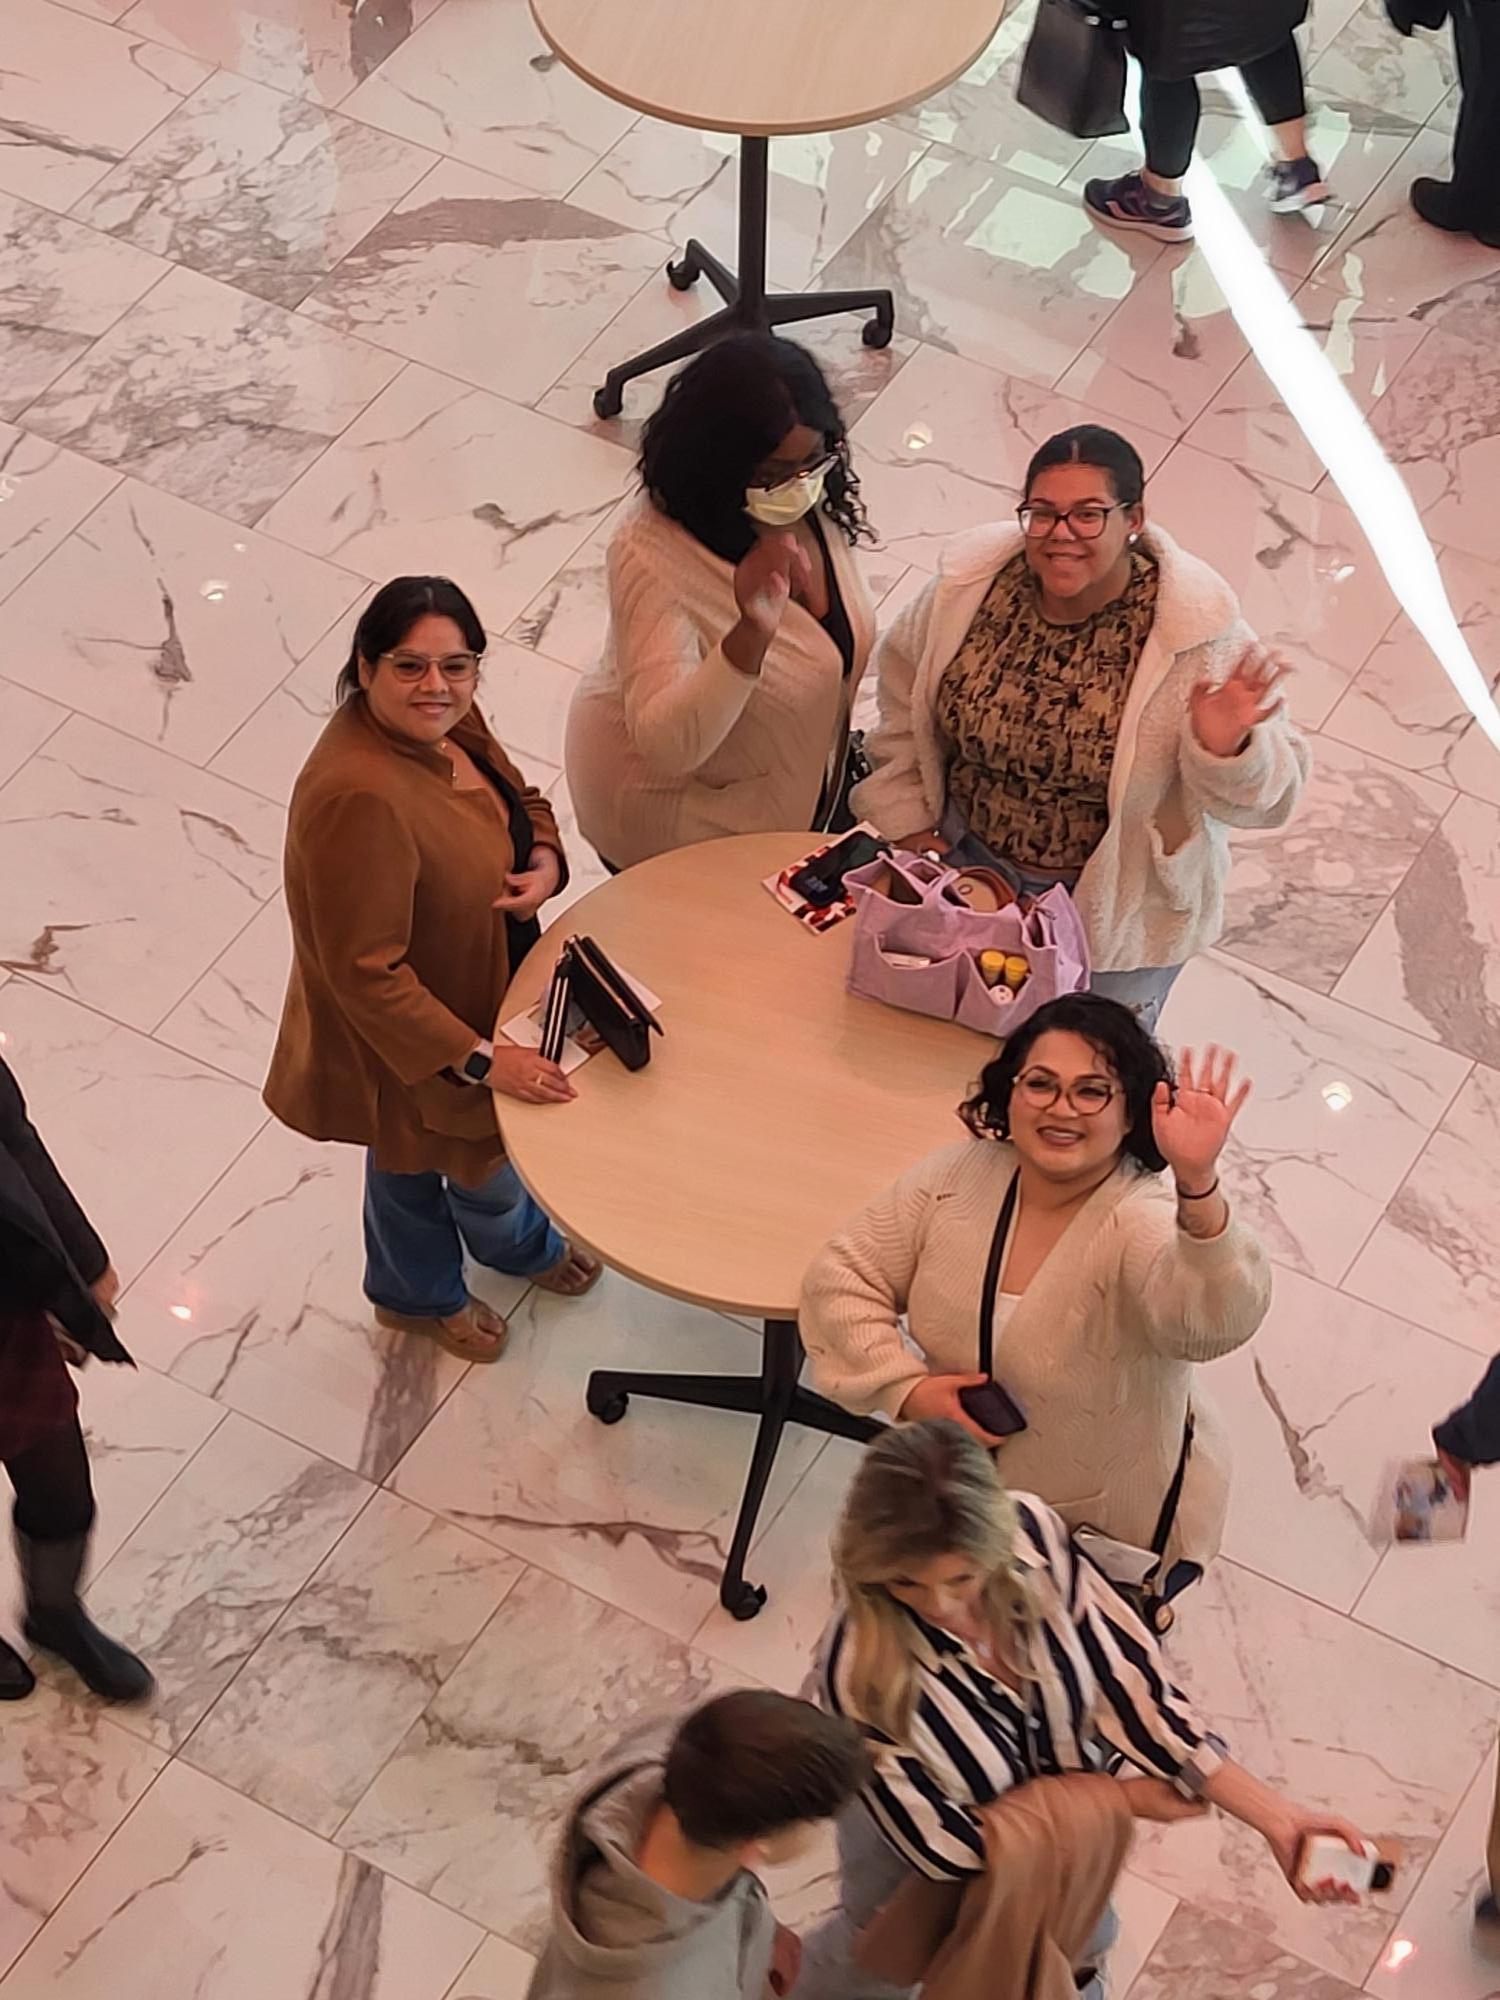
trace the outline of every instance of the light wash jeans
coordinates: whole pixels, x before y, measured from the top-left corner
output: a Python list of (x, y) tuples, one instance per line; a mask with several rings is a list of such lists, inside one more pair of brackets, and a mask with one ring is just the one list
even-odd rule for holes
[(363, 1217), (366, 1252), (365, 1294), (372, 1304), (411, 1317), (447, 1317), (464, 1310), (469, 1296), (464, 1274), (464, 1249), (475, 1263), (508, 1274), (529, 1278), (560, 1262), (567, 1244), (507, 1164), (478, 1188), (465, 1188), (438, 1173), (400, 1174), (378, 1169), (367, 1153)]

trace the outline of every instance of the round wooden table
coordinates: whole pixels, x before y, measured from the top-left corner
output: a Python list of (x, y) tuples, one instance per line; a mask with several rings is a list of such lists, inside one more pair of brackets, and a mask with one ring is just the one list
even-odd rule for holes
[(884, 347), (893, 336), (894, 304), (888, 289), (766, 295), (765, 280), (769, 139), (775, 135), (831, 131), (869, 123), (931, 96), (959, 76), (984, 50), (1003, 17), (1003, 0), (709, 0), (530, 0), (537, 28), (559, 58), (590, 85), (615, 100), (673, 124), (740, 135), (739, 254), (734, 272), (695, 239), (667, 269), (672, 285), (684, 290), (705, 274), (724, 301), (724, 309), (633, 359), (610, 369), (593, 402), (601, 419), (619, 415), (627, 381), (699, 351), (727, 330), (772, 328), (842, 312), (873, 311), (862, 335), (867, 346)]
[(757, 1414), (760, 1424), (720, 1595), (735, 1616), (754, 1616), (765, 1594), (744, 1580), (743, 1567), (782, 1430), (788, 1421), (863, 1440), (878, 1428), (798, 1386), (803, 1353), (795, 1319), (803, 1276), (813, 1256), (843, 1220), (923, 1154), (962, 1136), (954, 1111), (995, 1047), (986, 1037), (851, 996), (844, 989), (853, 925), (814, 936), (775, 902), (761, 882), (812, 845), (806, 832), (728, 838), (664, 854), (600, 885), (552, 925), (516, 976), (501, 1012), (505, 1019), (539, 1001), (563, 938), (582, 931), (661, 998), (662, 1037), (653, 1036), (650, 1066), (631, 1074), (607, 1051), (576, 1072), (577, 1100), (561, 1107), (497, 1100), (509, 1155), (525, 1185), (562, 1228), (615, 1270), (676, 1298), (765, 1322), (760, 1374), (740, 1377), (597, 1371), (588, 1382), (587, 1407), (604, 1422), (619, 1421), (632, 1394)]

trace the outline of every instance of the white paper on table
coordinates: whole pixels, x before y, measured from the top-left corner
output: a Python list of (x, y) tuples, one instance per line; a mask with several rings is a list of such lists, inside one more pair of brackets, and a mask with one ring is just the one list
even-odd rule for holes
[[(532, 1010), (515, 1016), (500, 1025), (498, 1032), (515, 1045), (540, 1049), (542, 1038), (541, 1014), (545, 1006), (545, 994)], [(565, 1075), (577, 1069), (598, 1051), (587, 1048), (572, 1036), (567, 1036), (564, 1042), (559, 1064)], [(641, 981), (621, 967), (617, 967), (626, 983), (650, 1012), (660, 1013), (661, 999)]]

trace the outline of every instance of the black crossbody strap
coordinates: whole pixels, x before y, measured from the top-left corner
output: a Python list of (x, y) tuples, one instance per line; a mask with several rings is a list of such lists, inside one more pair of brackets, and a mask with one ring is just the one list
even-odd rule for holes
[(1163, 1502), (1151, 1544), (1151, 1550), (1159, 1560), (1163, 1557), (1174, 1527), (1182, 1492), (1195, 1429), (1193, 1416), (1190, 1408), (1185, 1421), (1181, 1448), (1175, 1472)]
[(986, 1377), (993, 1378), (993, 1326), (1003, 1255), (1018, 1200), (1018, 1174), (1013, 1174), (1002, 1202), (989, 1250), (982, 1288), (978, 1335), (979, 1366)]

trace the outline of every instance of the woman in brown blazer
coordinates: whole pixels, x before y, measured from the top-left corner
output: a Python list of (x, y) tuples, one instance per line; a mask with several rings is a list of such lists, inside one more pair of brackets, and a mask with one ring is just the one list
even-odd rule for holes
[(294, 959), (264, 1100), (282, 1122), (312, 1138), (362, 1144), (367, 1150), (365, 1196), (366, 1292), (380, 1324), (429, 1336), (468, 1361), (494, 1361), (505, 1346), (505, 1319), (467, 1293), (463, 1257), (570, 1297), (590, 1289), (601, 1268), (560, 1236), (506, 1162), (491, 1093), (531, 1103), (566, 1103), (575, 1093), (559, 1067), (533, 1050), (490, 1042), (489, 1031), (518, 955), (536, 935), (536, 911), (567, 879), (553, 810), (503, 753), (474, 703), (486, 632), (466, 595), (447, 578), (400, 577), (382, 587), (361, 616), (338, 688), (341, 700), (301, 771), (291, 799), (284, 868)]

